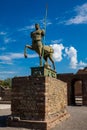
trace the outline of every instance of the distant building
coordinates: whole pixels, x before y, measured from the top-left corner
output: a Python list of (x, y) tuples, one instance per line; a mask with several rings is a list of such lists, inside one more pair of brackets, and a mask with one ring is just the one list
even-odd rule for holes
[(57, 74), (57, 78), (67, 83), (67, 91), (68, 101), (68, 105), (87, 105), (87, 67), (86, 67), (83, 69), (78, 70), (76, 74), (70, 73)]
[(87, 67), (83, 68), (85, 69), (79, 69), (77, 72), (77, 74), (87, 74)]

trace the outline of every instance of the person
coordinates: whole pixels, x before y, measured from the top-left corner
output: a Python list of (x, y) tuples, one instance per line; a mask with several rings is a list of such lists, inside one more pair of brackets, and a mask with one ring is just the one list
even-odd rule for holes
[(32, 44), (32, 48), (38, 52), (41, 58), (42, 52), (42, 45), (43, 47), (42, 38), (43, 38), (45, 34), (44, 30), (41, 30), (39, 24), (35, 24), (35, 31), (31, 32)]

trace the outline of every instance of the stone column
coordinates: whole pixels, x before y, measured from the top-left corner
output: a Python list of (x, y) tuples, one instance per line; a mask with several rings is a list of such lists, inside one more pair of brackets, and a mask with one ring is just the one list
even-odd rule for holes
[(86, 105), (87, 107), (87, 80), (83, 80), (83, 105)]

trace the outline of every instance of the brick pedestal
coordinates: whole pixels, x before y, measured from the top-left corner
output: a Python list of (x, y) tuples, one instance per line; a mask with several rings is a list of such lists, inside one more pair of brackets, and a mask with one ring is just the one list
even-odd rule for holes
[(37, 130), (45, 130), (49, 129), (53, 127), (59, 122), (64, 119), (68, 118), (68, 114), (66, 110), (67, 100), (67, 84), (57, 79), (50, 77), (33, 77), (29, 76), (31, 77), (18, 77), (13, 79), (12, 82), (12, 94), (11, 107), (11, 111), (12, 111), (11, 115), (8, 119), (8, 124), (9, 126), (24, 127)]

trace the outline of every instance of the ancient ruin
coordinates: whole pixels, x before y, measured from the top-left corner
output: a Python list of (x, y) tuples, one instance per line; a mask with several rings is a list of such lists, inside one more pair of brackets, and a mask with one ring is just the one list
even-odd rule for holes
[(68, 105), (86, 105), (87, 107), (87, 67), (86, 67), (83, 69), (78, 70), (78, 72), (76, 74), (70, 73), (57, 74), (57, 78), (67, 83), (67, 94), (68, 92), (67, 97), (68, 101)]

